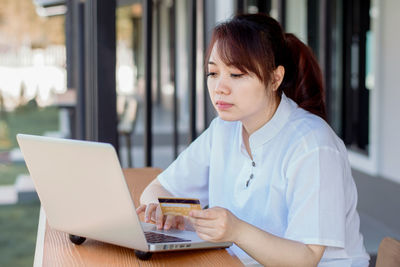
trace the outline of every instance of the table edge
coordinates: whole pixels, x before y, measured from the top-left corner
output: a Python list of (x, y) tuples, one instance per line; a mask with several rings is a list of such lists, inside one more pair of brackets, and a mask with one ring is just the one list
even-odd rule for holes
[(44, 243), (45, 238), (46, 222), (46, 217), (45, 212), (42, 206), (40, 207), (39, 220), (37, 233), (36, 244), (35, 253), (34, 258), (33, 267), (42, 267), (43, 263)]

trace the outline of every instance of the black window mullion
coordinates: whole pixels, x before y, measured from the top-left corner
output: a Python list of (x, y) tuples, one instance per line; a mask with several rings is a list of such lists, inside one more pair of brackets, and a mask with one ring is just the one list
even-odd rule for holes
[(152, 0), (143, 0), (143, 26), (144, 46), (143, 44), (145, 58), (144, 63), (145, 89), (145, 132), (144, 136), (145, 154), (145, 166), (150, 167), (152, 166), (152, 105), (152, 38), (152, 23), (152, 17), (153, 7)]
[(370, 4), (370, 0), (364, 0), (360, 2), (360, 17), (359, 15), (360, 20), (359, 24), (360, 28), (359, 33), (359, 78), (359, 88), (357, 97), (359, 105), (358, 106), (358, 114), (357, 118), (358, 122), (357, 129), (357, 146), (361, 149), (367, 152), (367, 146), (369, 142), (369, 91), (366, 87), (366, 48), (367, 36), (366, 36), (370, 26), (370, 19), (369, 14)]
[(189, 31), (190, 35), (189, 50), (189, 95), (189, 141), (191, 142), (195, 140), (197, 136), (196, 129), (196, 97), (197, 89), (196, 82), (196, 75), (197, 63), (196, 59), (197, 27), (197, 0), (191, 0), (189, 5), (190, 23), (191, 26)]
[(237, 0), (236, 3), (236, 13), (238, 14), (242, 14), (246, 13), (247, 10), (246, 6), (247, 8), (247, 1), (245, 0)]
[(116, 18), (116, 6), (115, 1), (101, 0), (86, 0), (84, 17), (85, 21), (85, 99), (86, 131), (85, 135), (87, 140), (106, 142), (112, 144), (118, 152), (117, 112), (116, 111), (116, 81), (115, 77), (116, 59), (116, 32), (115, 28)]
[(172, 0), (172, 4), (169, 8), (169, 37), (170, 42), (169, 46), (170, 52), (170, 79), (172, 82), (174, 87), (173, 88), (173, 151), (175, 159), (178, 155), (178, 147), (179, 143), (178, 134), (178, 103), (177, 84), (178, 82), (176, 73), (177, 73), (176, 47), (176, 15), (175, 17), (176, 9), (176, 1)]
[(352, 27), (348, 27), (352, 24), (352, 1), (347, 1), (343, 0), (343, 15), (344, 13), (343, 22), (343, 65), (344, 63), (343, 70), (343, 113), (342, 118), (343, 124), (342, 131), (342, 139), (346, 145), (350, 145), (353, 141), (352, 130), (352, 121), (353, 114), (352, 110), (353, 98), (351, 86), (351, 54), (352, 32)]

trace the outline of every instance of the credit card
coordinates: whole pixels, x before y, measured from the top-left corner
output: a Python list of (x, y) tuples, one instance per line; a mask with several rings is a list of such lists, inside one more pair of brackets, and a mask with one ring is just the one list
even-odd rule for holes
[(193, 209), (201, 210), (200, 202), (199, 199), (179, 198), (168, 198), (164, 197), (162, 198), (158, 198), (161, 208), (163, 215), (187, 216), (188, 216), (190, 210), (195, 210)]

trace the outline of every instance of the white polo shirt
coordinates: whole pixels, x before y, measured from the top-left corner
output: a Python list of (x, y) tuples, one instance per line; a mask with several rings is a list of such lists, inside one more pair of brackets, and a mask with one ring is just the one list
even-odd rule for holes
[[(175, 196), (199, 198), (202, 205), (219, 206), (229, 210), (240, 219), (277, 236), (310, 244), (315, 244), (327, 246), (319, 266), (368, 266), (369, 257), (363, 245), (363, 238), (359, 231), (359, 217), (356, 210), (357, 198), (357, 191), (353, 180), (345, 146), (325, 121), (301, 108), (283, 94), (278, 108), (271, 120), (250, 136), (249, 142), (253, 160), (249, 156), (243, 143), (241, 122), (228, 122), (217, 118), (213, 120), (209, 128), (190, 145), (158, 178), (163, 187)], [(252, 258), (235, 245), (231, 248), (244, 263), (251, 263)]]

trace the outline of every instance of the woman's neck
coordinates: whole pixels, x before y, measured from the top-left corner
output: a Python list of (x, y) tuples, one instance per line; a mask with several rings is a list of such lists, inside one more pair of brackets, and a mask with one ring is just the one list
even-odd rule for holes
[(262, 127), (271, 120), (275, 113), (279, 105), (281, 98), (278, 98), (274, 101), (270, 101), (272, 102), (264, 112), (260, 112), (260, 114), (256, 117), (254, 116), (241, 121), (243, 126), (243, 130), (245, 130), (248, 138), (255, 132)]
[(271, 120), (275, 113), (279, 105), (281, 99), (280, 97), (277, 101), (273, 101), (273, 103), (271, 106), (260, 120), (255, 119), (247, 121), (242, 120), (242, 136), (245, 147), (251, 159), (253, 160), (253, 159), (249, 143), (249, 139), (251, 135), (252, 134), (256, 131), (262, 127)]

